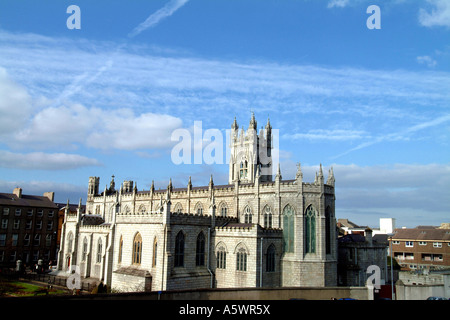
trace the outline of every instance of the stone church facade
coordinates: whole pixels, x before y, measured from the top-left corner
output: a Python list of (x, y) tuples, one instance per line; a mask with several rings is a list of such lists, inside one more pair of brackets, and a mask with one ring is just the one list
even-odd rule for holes
[(153, 185), (149, 190), (138, 191), (133, 181), (124, 181), (117, 190), (113, 176), (109, 188), (99, 191), (100, 178), (96, 177), (89, 178), (85, 215), (80, 210), (75, 214), (66, 213), (62, 229), (58, 266), (58, 270), (68, 270), (75, 266), (82, 277), (99, 279), (117, 291), (148, 291), (203, 288), (272, 287), (320, 286), (337, 286), (337, 236), (336, 231), (334, 177), (331, 167), (326, 182), (321, 167), (313, 183), (304, 182), (300, 164), (295, 177), (283, 181), (279, 165), (273, 178), (272, 171), (272, 130), (269, 120), (260, 133), (256, 133), (257, 124), (253, 114), (248, 129), (240, 131), (235, 118), (231, 128), (230, 147), (229, 180), (227, 185), (215, 185), (212, 175), (208, 186), (192, 186), (190, 177), (185, 188), (173, 188), (171, 181), (165, 190), (156, 190)]

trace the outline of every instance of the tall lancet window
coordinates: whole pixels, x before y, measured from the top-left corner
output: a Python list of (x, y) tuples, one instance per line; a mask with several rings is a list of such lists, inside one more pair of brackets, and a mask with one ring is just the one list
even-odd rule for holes
[(295, 237), (294, 230), (294, 212), (293, 208), (289, 205), (286, 205), (284, 209), (283, 210), (283, 232), (284, 248), (284, 252), (294, 252), (294, 241)]
[(316, 251), (316, 234), (315, 230), (316, 220), (316, 213), (315, 209), (311, 206), (309, 206), (306, 211), (305, 218), (305, 252), (308, 253), (315, 253)]
[(205, 264), (205, 237), (202, 231), (200, 233), (197, 238), (196, 249), (196, 266), (204, 266)]
[(133, 243), (133, 248), (132, 263), (138, 265), (142, 264), (141, 263), (142, 251), (142, 238), (140, 234), (141, 233), (137, 233), (134, 238)]
[(243, 160), (245, 161), (241, 161), (240, 166), (240, 179), (245, 179), (247, 178), (248, 168), (248, 164), (247, 160)]
[(181, 232), (180, 230), (175, 239), (175, 254), (174, 259), (175, 257), (174, 266), (176, 267), (180, 267), (184, 266), (184, 251), (185, 239), (184, 235), (182, 231)]

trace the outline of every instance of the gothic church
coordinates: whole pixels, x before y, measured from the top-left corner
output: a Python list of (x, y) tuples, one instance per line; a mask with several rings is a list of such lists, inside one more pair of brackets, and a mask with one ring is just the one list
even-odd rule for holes
[(173, 188), (171, 181), (165, 190), (155, 190), (153, 184), (150, 190), (138, 191), (133, 181), (124, 181), (120, 188), (116, 189), (113, 175), (109, 188), (99, 192), (99, 177), (90, 177), (85, 214), (79, 209), (75, 215), (66, 210), (61, 237), (61, 246), (58, 257), (58, 269), (65, 271), (76, 265), (83, 278), (94, 278), (102, 281), (116, 291), (151, 291), (204, 288), (275, 287), (315, 286), (320, 287), (337, 285), (337, 241), (335, 213), (335, 182), (332, 167), (325, 182), (321, 165), (314, 182), (304, 182), (300, 164), (294, 179), (283, 180), (279, 165), (274, 178), (272, 174), (272, 130), (269, 119), (264, 129), (257, 133), (257, 123), (253, 114), (248, 129), (240, 129), (235, 118), (231, 127), (229, 173), (229, 180), (227, 185), (214, 185), (212, 175), (208, 186), (192, 186), (190, 177), (185, 188)]

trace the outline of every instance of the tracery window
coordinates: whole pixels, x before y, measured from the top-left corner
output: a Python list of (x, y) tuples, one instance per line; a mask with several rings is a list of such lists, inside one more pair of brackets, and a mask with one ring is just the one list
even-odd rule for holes
[(244, 210), (244, 217), (245, 223), (250, 223), (251, 225), (252, 221), (252, 214), (251, 210), (249, 206), (246, 206)]
[(263, 212), (264, 214), (264, 226), (267, 228), (272, 228), (272, 211), (270, 206), (266, 205), (264, 208)]
[(331, 252), (331, 216), (332, 214), (331, 209), (329, 206), (326, 208), (325, 215), (325, 228), (326, 254), (330, 254)]
[(248, 168), (248, 161), (246, 160), (242, 161), (241, 160), (240, 167), (240, 179), (245, 179), (247, 178)]
[(179, 231), (176, 237), (175, 242), (175, 246), (174, 265), (176, 267), (180, 267), (184, 266), (184, 253), (185, 239), (184, 235), (182, 231)]
[(315, 253), (316, 251), (316, 234), (315, 230), (316, 218), (316, 213), (315, 209), (311, 206), (309, 206), (306, 211), (305, 218), (305, 252), (308, 253)]
[(224, 247), (222, 246), (220, 246), (217, 251), (216, 258), (216, 267), (220, 269), (226, 269), (226, 251)]
[(102, 261), (102, 242), (101, 238), (99, 238), (97, 244), (97, 257), (96, 261), (97, 263), (101, 263)]
[(196, 249), (196, 266), (204, 266), (205, 262), (205, 237), (202, 231), (200, 233), (197, 238)]
[(141, 263), (142, 251), (142, 238), (139, 232), (135, 235), (133, 242), (133, 246), (132, 263), (138, 265), (142, 264)]
[(283, 232), (284, 248), (284, 252), (294, 252), (294, 244), (295, 236), (294, 232), (295, 228), (294, 223), (294, 210), (288, 203), (283, 210)]
[(86, 236), (83, 241), (82, 257), (82, 261), (86, 261), (88, 246), (88, 242)]
[(240, 248), (237, 253), (236, 256), (236, 270), (239, 271), (247, 271), (247, 253), (245, 249), (244, 248)]

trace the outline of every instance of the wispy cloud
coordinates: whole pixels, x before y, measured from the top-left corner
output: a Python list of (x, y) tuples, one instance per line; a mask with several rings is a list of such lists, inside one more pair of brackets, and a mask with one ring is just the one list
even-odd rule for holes
[(419, 64), (424, 64), (431, 68), (436, 66), (438, 62), (429, 56), (418, 56), (416, 59)]
[(89, 166), (97, 166), (101, 165), (97, 160), (85, 157), (77, 154), (55, 153), (34, 152), (30, 153), (16, 153), (0, 150), (0, 167), (9, 168), (31, 170), (67, 170)]
[(149, 16), (146, 20), (137, 26), (133, 31), (129, 33), (128, 37), (134, 37), (142, 32), (147, 29), (155, 26), (162, 20), (170, 16), (190, 0), (172, 0), (165, 5), (165, 6)]
[(437, 126), (450, 121), (450, 114), (447, 114), (440, 117), (427, 121), (411, 126), (403, 130), (393, 133), (377, 136), (369, 140), (362, 143), (357, 146), (346, 151), (331, 158), (336, 159), (352, 152), (358, 150), (371, 146), (375, 144), (387, 141), (396, 141), (401, 140), (406, 138), (410, 135), (416, 132), (432, 127)]
[(421, 8), (419, 12), (419, 21), (421, 25), (428, 27), (433, 27), (437, 26), (450, 27), (450, 1), (446, 0), (426, 0), (431, 6), (431, 11)]

